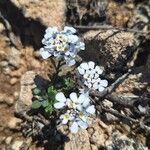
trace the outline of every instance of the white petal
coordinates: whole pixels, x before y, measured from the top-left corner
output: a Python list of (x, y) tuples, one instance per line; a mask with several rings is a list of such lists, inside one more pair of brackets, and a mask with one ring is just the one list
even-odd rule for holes
[(82, 107), (87, 107), (88, 106), (90, 101), (89, 97), (86, 97), (86, 99), (84, 101), (82, 105), (84, 106)]
[(62, 124), (67, 124), (68, 123), (68, 119), (64, 118), (62, 121)]
[(77, 122), (73, 122), (69, 129), (71, 129), (69, 130), (73, 133), (77, 133), (78, 131), (78, 126)]
[(89, 74), (86, 73), (82, 76), (86, 79), (87, 79), (89, 75)]
[(60, 102), (66, 102), (66, 99), (65, 95), (61, 92), (60, 92), (56, 94), (55, 99)]
[(64, 107), (65, 105), (65, 103), (61, 102), (57, 102), (59, 103), (55, 103), (54, 106), (56, 109), (59, 109)]
[(78, 100), (79, 103), (83, 103), (85, 100), (86, 102), (87, 96), (84, 95), (86, 94), (81, 94), (78, 99)]
[(44, 60), (45, 59), (46, 59), (52, 55), (47, 51), (42, 48), (40, 50), (40, 53)]
[(75, 43), (79, 40), (78, 36), (74, 35), (70, 35), (66, 36), (68, 37), (68, 42), (71, 43)]
[(51, 34), (55, 33), (59, 32), (58, 31), (57, 27), (49, 27), (44, 31), (47, 33), (51, 33)]
[(98, 92), (102, 92), (105, 88), (103, 86), (99, 86), (98, 90), (100, 91)]
[(86, 122), (82, 121), (78, 121), (78, 125), (83, 129), (85, 129), (89, 126), (88, 125)]
[(89, 67), (87, 63), (82, 63), (80, 66), (84, 69), (86, 70), (90, 68)]
[(101, 80), (100, 83), (101, 86), (106, 87), (108, 86), (108, 81), (106, 80)]
[(90, 61), (88, 62), (89, 68), (94, 69), (95, 63), (92, 61)]
[(68, 66), (72, 66), (76, 63), (74, 59), (70, 60), (67, 61)]
[(82, 111), (83, 109), (83, 108), (80, 104), (78, 105), (77, 106), (77, 110)]
[(87, 115), (86, 117), (84, 113), (83, 115), (80, 115), (79, 117), (82, 121), (87, 122)]
[(96, 72), (94, 78), (97, 78), (95, 79), (99, 78), (99, 74), (97, 73)]
[(70, 95), (70, 99), (74, 102), (78, 102), (78, 98), (76, 93), (74, 92), (73, 91)]
[(92, 87), (92, 84), (90, 83), (87, 85), (89, 89)]
[(82, 42), (78, 42), (75, 47), (77, 48), (75, 49), (85, 50), (85, 43)]
[(78, 69), (79, 72), (82, 76), (85, 72), (85, 70), (79, 66)]
[(76, 29), (72, 28), (74, 27), (65, 26), (64, 28), (64, 32), (68, 32), (73, 34), (76, 33)]
[(103, 70), (98, 66), (96, 66), (95, 69), (96, 70), (98, 74), (102, 74)]
[(89, 106), (86, 110), (86, 112), (91, 113), (89, 114), (94, 114), (95, 113), (95, 109), (94, 105)]
[(98, 84), (96, 83), (93, 84), (93, 89), (95, 89), (95, 90), (99, 88)]

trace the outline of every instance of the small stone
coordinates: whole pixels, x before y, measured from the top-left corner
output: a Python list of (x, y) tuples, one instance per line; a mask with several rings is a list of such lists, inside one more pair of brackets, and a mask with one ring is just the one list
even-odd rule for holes
[(106, 117), (108, 121), (117, 121), (119, 119), (113, 115), (109, 113), (105, 113)]
[(14, 117), (13, 118), (12, 117), (8, 123), (8, 127), (11, 129), (15, 129), (20, 122), (21, 124), (22, 120), (21, 119)]
[(6, 144), (10, 144), (13, 138), (10, 136), (6, 138), (5, 141)]
[(3, 71), (5, 75), (9, 75), (11, 73), (11, 69), (8, 67), (7, 67), (3, 69)]
[(5, 30), (5, 26), (1, 23), (0, 24), (0, 33), (1, 33)]
[(12, 145), (12, 150), (20, 150), (21, 147), (23, 143), (23, 141), (15, 141)]
[(12, 96), (10, 96), (6, 98), (5, 101), (8, 105), (12, 105), (14, 102), (14, 97)]
[(109, 108), (113, 107), (113, 103), (108, 100), (107, 101), (106, 99), (102, 102), (105, 107)]
[(138, 108), (140, 112), (145, 113), (146, 112), (146, 108), (141, 106), (142, 105), (138, 105)]
[(18, 92), (14, 92), (13, 94), (16, 100), (19, 96), (19, 93)]
[(8, 62), (6, 61), (1, 61), (0, 64), (1, 67), (5, 67), (8, 66)]
[(91, 145), (91, 150), (98, 150), (98, 147), (96, 145), (92, 144)]
[(10, 80), (10, 84), (13, 85), (17, 83), (18, 79), (17, 78), (13, 78)]
[(8, 59), (10, 65), (15, 66), (13, 67), (19, 68), (21, 60), (20, 54), (21, 55), (20, 51), (16, 50), (18, 49), (12, 48), (11, 47), (10, 52), (7, 59)]

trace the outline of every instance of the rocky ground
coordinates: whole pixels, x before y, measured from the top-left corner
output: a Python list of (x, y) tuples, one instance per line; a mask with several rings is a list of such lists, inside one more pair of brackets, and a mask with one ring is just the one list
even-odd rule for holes
[[(0, 149), (5, 150), (47, 149), (53, 149), (78, 150), (82, 149), (89, 150), (96, 150), (100, 149), (113, 150), (121, 149), (132, 150), (146, 150), (150, 149), (150, 140), (149, 142), (150, 133), (143, 134), (142, 132), (132, 132), (132, 129), (127, 125), (123, 123), (115, 125), (113, 117), (108, 113), (104, 113), (107, 119), (114, 123), (108, 123), (101, 119), (91, 120), (92, 124), (87, 130), (82, 130), (76, 135), (68, 134), (70, 140), (62, 143), (59, 140), (55, 143), (46, 146), (35, 144), (31, 138), (23, 136), (22, 132), (20, 130), (21, 125), (24, 121), (22, 119), (18, 118), (15, 112), (24, 109), (24, 110), (30, 108), (32, 96), (31, 90), (35, 74), (39, 74), (46, 78), (48, 73), (52, 71), (52, 67), (48, 61), (44, 61), (40, 56), (38, 51), (41, 45), (41, 39), (45, 29), (48, 26), (57, 26), (61, 28), (66, 24), (77, 25), (75, 26), (84, 25), (86, 26), (95, 25), (99, 26), (107, 24), (114, 27), (125, 28), (131, 28), (145, 32), (149, 32), (150, 12), (149, 7), (150, 3), (147, 1), (117, 0), (86, 0), (82, 1), (64, 0), (27, 0), (2, 0), (0, 3)], [(143, 93), (149, 95), (150, 91), (149, 82), (150, 84), (150, 50), (149, 52), (150, 45), (149, 43), (150, 39), (149, 35), (134, 34), (136, 32), (124, 31), (115, 33), (116, 31), (111, 29), (107, 30), (97, 29), (99, 30), (85, 29), (78, 28), (86, 43), (87, 54), (85, 60), (92, 59), (104, 66), (112, 81), (120, 76), (125, 71), (121, 69), (123, 66), (127, 67), (132, 66), (132, 56), (134, 56), (136, 60), (134, 65), (137, 67), (136, 73), (132, 74), (116, 89), (115, 94), (133, 97), (136, 95), (143, 95)], [(107, 107), (112, 107), (113, 103), (107, 100), (103, 103)], [(134, 51), (138, 48), (138, 52)], [(84, 56), (84, 54), (80, 54), (80, 56)], [(21, 102), (18, 107), (18, 102)]]

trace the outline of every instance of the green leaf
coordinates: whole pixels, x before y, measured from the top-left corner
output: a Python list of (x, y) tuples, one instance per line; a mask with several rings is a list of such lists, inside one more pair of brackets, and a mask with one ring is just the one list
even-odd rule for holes
[(57, 92), (54, 88), (53, 86), (52, 86), (48, 88), (48, 95), (50, 99), (55, 99), (55, 96)]
[(33, 109), (37, 109), (41, 107), (42, 103), (40, 101), (36, 100), (32, 102), (32, 107)]
[(36, 88), (34, 89), (33, 90), (33, 94), (36, 95), (40, 94), (41, 91), (37, 88)]
[(49, 101), (48, 100), (44, 100), (43, 102), (42, 100), (42, 105), (43, 107), (47, 107), (49, 105)]
[(52, 113), (53, 109), (52, 105), (48, 105), (50, 106), (46, 107), (45, 111), (47, 112)]

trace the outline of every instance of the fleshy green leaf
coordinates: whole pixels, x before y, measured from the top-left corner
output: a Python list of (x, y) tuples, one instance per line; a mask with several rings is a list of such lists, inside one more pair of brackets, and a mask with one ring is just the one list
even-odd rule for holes
[(48, 100), (44, 100), (43, 102), (42, 100), (42, 105), (43, 107), (47, 107), (49, 105), (49, 101)]
[(48, 105), (50, 106), (46, 107), (45, 111), (47, 112), (52, 113), (53, 109), (52, 105)]
[(41, 107), (42, 103), (40, 101), (36, 100), (32, 102), (32, 107), (33, 109), (37, 109)]

